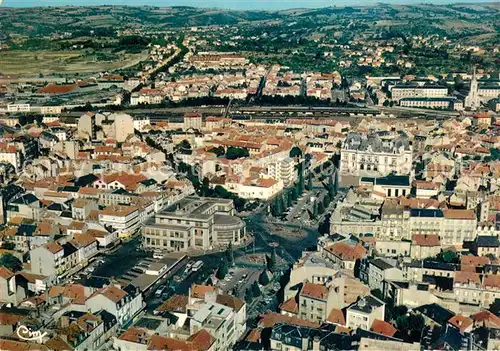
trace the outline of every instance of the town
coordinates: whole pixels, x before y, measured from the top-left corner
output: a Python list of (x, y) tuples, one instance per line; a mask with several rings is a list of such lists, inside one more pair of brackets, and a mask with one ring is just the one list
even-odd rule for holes
[[(219, 12), (206, 9), (104, 6), (37, 8), (32, 11), (55, 20), (50, 27), (25, 8), (2, 8), (0, 15), (0, 213), (0, 350), (186, 350), (195, 351), (256, 350), (500, 350), (500, 89), (497, 5), (378, 5), (371, 7), (348, 7), (270, 12)], [(74, 23), (79, 17), (95, 21), (95, 27)], [(38, 30), (20, 29), (14, 17)], [(131, 27), (114, 21), (127, 18)]]

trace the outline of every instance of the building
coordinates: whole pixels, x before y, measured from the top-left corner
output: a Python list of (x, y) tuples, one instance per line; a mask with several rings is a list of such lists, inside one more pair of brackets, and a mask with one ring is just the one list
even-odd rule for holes
[(287, 187), (295, 181), (297, 173), (295, 169), (295, 162), (292, 158), (288, 157), (279, 161), (269, 164), (268, 169), (268, 175), (272, 178), (278, 181), (283, 181), (283, 186)]
[(371, 190), (372, 194), (372, 198), (379, 199), (393, 198), (397, 198), (401, 196), (405, 196), (409, 195), (411, 191), (411, 187), (410, 183), (409, 176), (398, 176), (390, 175), (390, 176), (374, 178), (362, 177), (360, 181), (360, 185)]
[(134, 119), (130, 115), (121, 113), (119, 114), (113, 114), (114, 126), (114, 135), (106, 135), (109, 137), (114, 137), (117, 142), (124, 142), (127, 138), (129, 136), (134, 134)]
[(441, 244), (439, 235), (435, 234), (414, 234), (411, 239), (410, 256), (412, 259), (416, 259), (420, 260), (424, 259), (428, 257), (436, 257), (436, 255), (440, 253), (441, 249)]
[(346, 323), (348, 328), (355, 329), (360, 328), (365, 330), (369, 330), (375, 320), (384, 320), (385, 314), (385, 303), (380, 300), (372, 295), (367, 295), (369, 296), (364, 296), (347, 308), (346, 315)]
[(54, 242), (53, 242), (36, 248), (30, 251), (31, 271), (35, 274), (46, 276), (53, 278), (60, 274), (64, 273), (64, 265), (63, 261), (65, 256), (64, 247)]
[(160, 90), (154, 89), (142, 88), (139, 92), (135, 92), (131, 94), (130, 103), (133, 106), (141, 105), (154, 104), (158, 105), (162, 103), (164, 99), (164, 94)]
[(391, 260), (379, 258), (376, 258), (369, 261), (368, 283), (369, 287), (373, 290), (377, 289), (382, 292), (384, 290), (383, 286), (384, 282), (395, 280), (403, 280), (404, 276), (403, 271), (395, 266), (395, 262), (391, 262)]
[(18, 301), (25, 295), (19, 295), (18, 289), (16, 283), (16, 275), (6, 267), (0, 266), (0, 303), (8, 304), (12, 304), (17, 307)]
[(439, 235), (442, 246), (449, 245), (462, 245), (464, 241), (472, 241), (476, 236), (476, 229), (477, 223), (476, 216), (473, 210), (439, 209), (410, 209), (409, 227), (411, 235), (417, 234), (426, 235)]
[(431, 98), (446, 97), (448, 94), (448, 88), (443, 86), (433, 85), (426, 85), (422, 86), (416, 85), (395, 85), (390, 89), (392, 100), (398, 101), (404, 98), (417, 98), (415, 97)]
[(470, 84), (470, 87), (469, 92), (465, 100), (465, 107), (472, 109), (470, 110), (475, 110), (479, 108), (480, 106), (480, 101), (479, 97), (478, 84), (476, 75), (476, 71), (475, 66)]
[(324, 325), (318, 328), (295, 325), (291, 323), (277, 323), (272, 329), (270, 340), (270, 349), (278, 351), (301, 351), (340, 350), (351, 350), (355, 348), (355, 342), (352, 336), (344, 334), (336, 333), (334, 325)]
[(99, 223), (104, 226), (108, 226), (118, 233), (119, 237), (127, 237), (133, 235), (138, 230), (141, 223), (140, 221), (141, 209), (135, 206), (119, 205), (113, 205), (107, 207), (99, 212)]
[(490, 255), (494, 256), (498, 258), (500, 257), (500, 241), (498, 236), (482, 235), (476, 237), (474, 242), (473, 249), (474, 253), (479, 256), (485, 256)]
[(463, 103), (455, 97), (433, 97), (435, 98), (427, 97), (409, 97), (400, 99), (400, 107), (423, 108), (434, 109), (457, 110), (461, 110), (463, 107)]
[(202, 128), (202, 114), (200, 113), (188, 113), (184, 114), (184, 122), (183, 129), (186, 130), (190, 129), (201, 130)]
[(368, 134), (362, 134), (357, 132), (353, 132), (348, 134), (342, 146), (341, 153), (340, 170), (342, 174), (361, 176), (365, 175), (370, 176), (384, 176), (394, 172), (399, 175), (411, 174), (412, 168), (412, 146), (407, 135), (386, 136), (384, 132)]
[(191, 335), (203, 329), (207, 330), (216, 340), (215, 350), (230, 350), (232, 347), (240, 337), (236, 314), (231, 308), (215, 302), (212, 303), (207, 303), (193, 315), (190, 321), (190, 333)]
[(201, 198), (192, 196), (183, 199), (163, 211), (156, 214), (154, 219), (147, 222), (143, 229), (143, 244), (145, 248), (158, 249), (168, 251), (208, 250), (217, 246), (226, 246), (230, 243), (238, 245), (244, 241), (246, 237), (245, 223), (239, 218), (234, 216), (234, 205), (232, 200), (227, 199)]
[(113, 285), (109, 285), (94, 292), (86, 301), (86, 307), (93, 313), (104, 310), (110, 313), (116, 317), (119, 325), (122, 326), (126, 324), (145, 307), (142, 296), (138, 288), (131, 285), (126, 286), (122, 289)]

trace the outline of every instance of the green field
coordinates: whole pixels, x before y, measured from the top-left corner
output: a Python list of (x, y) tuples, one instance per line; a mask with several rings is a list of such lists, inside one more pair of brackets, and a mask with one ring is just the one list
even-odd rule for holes
[(103, 59), (95, 54), (88, 54), (82, 51), (15, 51), (0, 51), (0, 73), (4, 74), (25, 75), (31, 75), (41, 73), (45, 75), (62, 73), (66, 74), (77, 73), (90, 73), (108, 71), (130, 67), (135, 65), (149, 57), (147, 51), (137, 54), (133, 54), (117, 53)]

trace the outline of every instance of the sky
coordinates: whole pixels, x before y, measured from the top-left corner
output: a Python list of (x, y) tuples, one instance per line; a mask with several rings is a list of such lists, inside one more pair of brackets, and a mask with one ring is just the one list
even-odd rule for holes
[[(380, 0), (3, 0), (3, 6), (22, 7), (45, 6), (56, 6), (73, 5), (77, 6), (94, 5), (124, 5), (139, 6), (143, 5), (160, 6), (183, 6), (206, 7), (214, 7), (231, 9), (236, 10), (276, 10), (305, 7), (310, 8), (315, 8), (333, 6), (337, 5), (341, 6), (346, 5), (369, 5), (377, 2), (381, 2)], [(460, 0), (384, 0), (383, 2), (404, 4), (413, 3), (423, 3), (444, 4), (458, 2), (464, 2)], [(470, 0), (466, 2), (486, 2), (489, 0)], [(497, 0), (490, 0), (493, 2)]]

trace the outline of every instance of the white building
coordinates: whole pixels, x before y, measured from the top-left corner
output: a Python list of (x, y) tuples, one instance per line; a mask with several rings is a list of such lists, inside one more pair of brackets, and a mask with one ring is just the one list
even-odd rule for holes
[(391, 95), (393, 100), (398, 101), (403, 98), (408, 98), (423, 97), (427, 98), (446, 97), (448, 94), (448, 88), (443, 86), (425, 86), (414, 85), (397, 85), (390, 88)]
[(117, 318), (118, 323), (122, 326), (129, 322), (137, 313), (143, 309), (145, 305), (143, 301), (142, 295), (138, 289), (130, 285), (122, 289), (113, 285), (109, 285), (97, 291), (86, 300), (86, 305), (89, 310), (94, 313), (103, 309), (112, 314)]
[(351, 329), (355, 330), (359, 328), (366, 330), (370, 330), (371, 324), (372, 326), (374, 320), (378, 319), (383, 321), (385, 316), (385, 303), (375, 297), (371, 295), (361, 297), (356, 303), (355, 303), (348, 308), (346, 312), (346, 326)]
[(268, 175), (278, 181), (283, 181), (283, 185), (286, 187), (290, 185), (295, 181), (297, 172), (295, 170), (295, 162), (292, 158), (289, 157), (273, 163), (270, 163), (268, 167)]
[(135, 231), (139, 228), (140, 224), (140, 209), (136, 207), (132, 206), (117, 205), (115, 206), (109, 206), (107, 207), (99, 213), (99, 223), (104, 226), (110, 226), (117, 232), (120, 237), (127, 237), (135, 233)]
[(374, 133), (368, 135), (354, 132), (349, 133), (342, 146), (341, 153), (340, 170), (342, 174), (355, 175), (367, 175), (372, 176), (387, 175), (393, 172), (397, 174), (409, 174), (412, 170), (412, 154), (413, 148), (407, 135), (392, 135), (385, 132)]
[(207, 303), (191, 317), (190, 332), (191, 335), (202, 329), (206, 329), (216, 340), (215, 350), (230, 350), (239, 338), (241, 336), (238, 332), (238, 323), (235, 312), (229, 307), (216, 303)]

